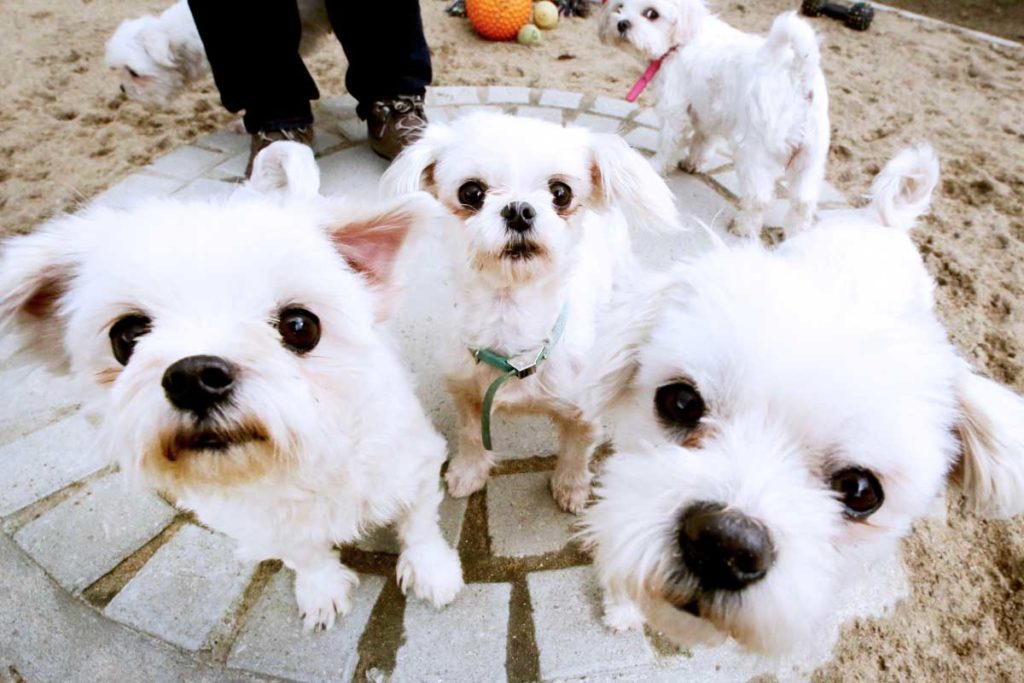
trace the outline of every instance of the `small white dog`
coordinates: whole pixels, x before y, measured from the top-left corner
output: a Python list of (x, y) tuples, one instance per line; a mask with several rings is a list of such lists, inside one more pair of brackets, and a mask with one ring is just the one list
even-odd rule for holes
[(775, 182), (784, 177), (791, 208), (783, 226), (793, 232), (811, 224), (823, 181), (830, 137), (827, 88), (819, 63), (818, 41), (811, 27), (791, 12), (777, 17), (767, 37), (741, 32), (712, 15), (702, 0), (612, 0), (605, 5), (599, 30), (603, 41), (631, 46), (643, 59), (662, 62), (655, 80), (656, 110), (661, 120), (658, 150), (652, 162), (662, 174), (682, 156), (682, 168), (690, 172), (701, 171), (717, 139), (725, 139), (735, 163), (742, 209), (737, 220), (741, 234), (757, 235), (763, 225), (765, 212), (775, 195)]
[(817, 628), (839, 589), (863, 563), (897, 550), (896, 543), (928, 509), (948, 479), (960, 482), (969, 503), (982, 513), (1005, 517), (1024, 511), (1024, 399), (974, 373), (954, 349), (933, 310), (933, 284), (907, 231), (928, 205), (939, 171), (932, 149), (920, 147), (901, 152), (876, 179), (868, 208), (844, 213), (769, 252), (756, 243), (713, 251), (662, 275), (620, 309), (591, 365), (592, 410), (611, 420), (616, 450), (599, 476), (596, 503), (586, 511), (583, 536), (593, 549), (596, 570), (606, 591), (606, 622), (616, 630), (647, 622), (681, 644), (718, 643), (728, 634), (750, 649), (778, 653), (822, 638)]
[(588, 464), (598, 440), (598, 424), (581, 416), (576, 396), (578, 371), (595, 342), (596, 323), (617, 279), (633, 268), (627, 226), (619, 208), (638, 221), (675, 227), (679, 219), (672, 194), (643, 158), (618, 137), (531, 119), (476, 112), (448, 124), (430, 124), (423, 137), (396, 159), (381, 182), (393, 193), (427, 189), (446, 206), (453, 220), (446, 233), (454, 267), (457, 319), (448, 357), (446, 387), (454, 401), (459, 422), (458, 453), (449, 464), (446, 476), (451, 495), (464, 497), (484, 487), (495, 457), (482, 432), (482, 420), (490, 416), (489, 388), (505, 373), (486, 362), (497, 354), (531, 375), (507, 381), (493, 397), (494, 408), (551, 414), (561, 432), (560, 454), (551, 483), (553, 496), (562, 509), (578, 514), (588, 499), (591, 475)]
[[(167, 495), (206, 524), (236, 539), (240, 556), (250, 559), (279, 558), (296, 572), (295, 594), (307, 628), (328, 628), (349, 609), (357, 574), (343, 565), (332, 546), (354, 540), (369, 526), (394, 523), (403, 547), (396, 568), (401, 587), (439, 607), (451, 601), (463, 585), (459, 557), (443, 540), (437, 520), (445, 445), (419, 406), (397, 354), (377, 329), (381, 303), (375, 290), (387, 287), (396, 253), (412, 224), (435, 219), (438, 209), (425, 193), (376, 208), (316, 197), (316, 187), (295, 188), (296, 196), (289, 200), (287, 183), (293, 176), (318, 182), (311, 151), (299, 144), (276, 143), (259, 155), (252, 188), (224, 203), (153, 200), (127, 212), (98, 208), (52, 222), (31, 235), (9, 240), (0, 263), (0, 331), (16, 334), (25, 350), (79, 378), (92, 399), (87, 405), (100, 419), (100, 446), (131, 480)], [(285, 191), (264, 198), (256, 189), (283, 186)]]
[[(209, 69), (205, 51), (187, 0), (179, 0), (158, 16), (147, 15), (122, 21), (106, 45), (106, 64), (118, 73), (122, 92), (131, 99), (150, 105), (167, 105), (187, 86), (207, 74)], [(298, 6), (302, 23), (301, 54), (307, 55), (312, 53), (320, 39), (331, 31), (323, 0), (298, 0)]]

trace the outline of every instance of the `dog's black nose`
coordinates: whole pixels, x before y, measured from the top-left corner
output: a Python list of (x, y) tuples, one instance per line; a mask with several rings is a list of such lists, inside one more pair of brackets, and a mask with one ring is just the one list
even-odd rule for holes
[(162, 386), (169, 401), (179, 409), (191, 412), (202, 417), (213, 407), (227, 400), (233, 389), (236, 371), (233, 364), (220, 357), (204, 355), (196, 355), (180, 359), (167, 368), (162, 378)]
[(687, 508), (680, 519), (678, 538), (684, 564), (696, 577), (702, 589), (708, 591), (719, 590), (738, 591), (764, 577), (774, 561), (774, 550), (770, 536), (761, 523), (737, 511), (726, 509), (721, 503), (699, 502)]
[(533, 221), (536, 216), (536, 211), (529, 203), (523, 202), (512, 202), (504, 207), (501, 211), (501, 216), (505, 219), (506, 227), (511, 230), (519, 232), (524, 232), (530, 230), (533, 225)]
[(625, 19), (619, 21), (617, 25), (618, 30), (620, 34), (626, 34), (632, 25), (630, 21)]

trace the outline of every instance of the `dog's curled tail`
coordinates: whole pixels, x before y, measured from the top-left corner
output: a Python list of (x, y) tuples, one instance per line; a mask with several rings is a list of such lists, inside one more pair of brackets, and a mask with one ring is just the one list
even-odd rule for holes
[(801, 91), (812, 92), (816, 77), (820, 69), (820, 54), (818, 38), (813, 29), (807, 22), (799, 18), (794, 10), (779, 15), (774, 21), (761, 50), (770, 61), (777, 63), (786, 60), (790, 51), (792, 52), (792, 64), (793, 77)]
[(939, 160), (934, 150), (927, 142), (904, 149), (892, 158), (875, 178), (871, 188), (869, 209), (877, 215), (883, 225), (907, 231), (914, 227), (919, 217), (928, 210), (939, 176)]

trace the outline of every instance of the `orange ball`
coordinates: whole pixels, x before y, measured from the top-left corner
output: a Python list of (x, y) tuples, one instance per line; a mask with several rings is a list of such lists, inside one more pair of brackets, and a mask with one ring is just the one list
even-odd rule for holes
[(533, 7), (532, 0), (466, 0), (465, 5), (468, 18), (478, 33), (486, 39), (503, 41), (515, 39), (519, 31), (531, 18)]

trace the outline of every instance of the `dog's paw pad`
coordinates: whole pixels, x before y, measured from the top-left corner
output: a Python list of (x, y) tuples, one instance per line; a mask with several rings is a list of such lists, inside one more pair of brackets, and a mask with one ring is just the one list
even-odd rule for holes
[(445, 478), (447, 483), (449, 493), (452, 497), (459, 498), (466, 497), (484, 488), (488, 479), (490, 467), (486, 462), (477, 463), (461, 461), (457, 458), (450, 462)]
[(589, 479), (582, 481), (568, 479), (563, 481), (556, 476), (551, 479), (551, 491), (556, 504), (565, 512), (577, 515), (583, 511), (589, 499), (591, 489)]
[(617, 632), (622, 632), (642, 629), (644, 622), (644, 617), (635, 604), (629, 601), (607, 601), (604, 608), (603, 621), (608, 629)]
[(346, 615), (352, 609), (351, 592), (358, 584), (358, 575), (339, 564), (338, 566), (314, 571), (300, 571), (296, 573), (295, 584), (295, 596), (300, 611), (304, 629), (308, 631), (316, 631), (327, 630), (333, 627), (337, 617)]
[(457, 553), (442, 542), (409, 547), (403, 550), (399, 557), (396, 570), (398, 583), (404, 594), (410, 590), (418, 598), (424, 600), (439, 608), (449, 604), (464, 586), (461, 566)]

